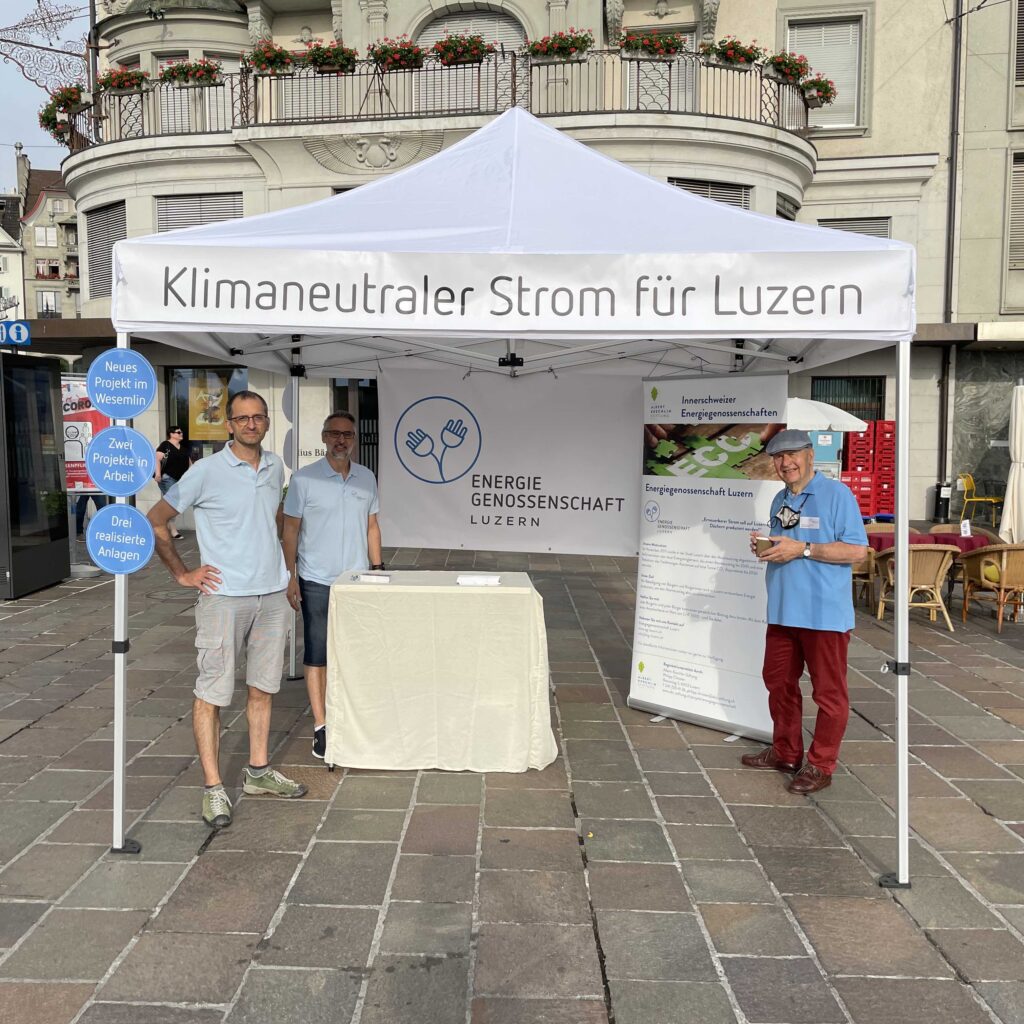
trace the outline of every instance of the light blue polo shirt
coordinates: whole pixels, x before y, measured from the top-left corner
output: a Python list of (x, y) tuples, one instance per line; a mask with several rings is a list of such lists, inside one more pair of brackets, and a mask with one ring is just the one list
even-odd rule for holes
[(371, 471), (352, 461), (347, 479), (333, 469), (325, 457), (292, 474), (284, 506), (285, 514), (302, 520), (299, 531), (297, 561), (298, 575), (304, 580), (330, 586), (344, 572), (369, 568), (367, 533), (369, 516), (379, 511), (376, 481)]
[(222, 584), (215, 593), (227, 596), (246, 596), (270, 594), (287, 588), (288, 577), (278, 533), (276, 518), (283, 489), (284, 472), (282, 460), (275, 454), (263, 451), (257, 470), (234, 455), (231, 441), (219, 452), (199, 460), (163, 498), (179, 512), (194, 508), (201, 561), (221, 570)]
[[(829, 631), (845, 632), (853, 628), (855, 620), (852, 596), (852, 566), (836, 565), (801, 557), (783, 564), (767, 563), (766, 581), (768, 600), (767, 622), (773, 624)], [(786, 487), (773, 498), (768, 533), (773, 536), (783, 536), (803, 542), (822, 543), (837, 541), (866, 546), (867, 540), (860, 511), (852, 493), (846, 485), (816, 472), (808, 484), (799, 495), (791, 495)], [(781, 529), (776, 516), (784, 503), (800, 513), (800, 524), (788, 530)]]

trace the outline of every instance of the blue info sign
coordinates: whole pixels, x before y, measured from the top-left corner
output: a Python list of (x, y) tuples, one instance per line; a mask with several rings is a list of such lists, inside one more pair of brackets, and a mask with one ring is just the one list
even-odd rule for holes
[(98, 510), (89, 523), (86, 536), (87, 550), (92, 561), (101, 569), (112, 574), (131, 574), (144, 567), (152, 556), (155, 544), (153, 530), (144, 514), (136, 508), (126, 505), (110, 504)]
[(103, 430), (92, 439), (86, 453), (86, 467), (90, 477), (105, 493), (119, 497), (126, 497), (138, 493), (154, 475), (156, 458), (152, 445), (140, 432), (122, 426), (112, 426)]
[(132, 349), (108, 349), (95, 358), (89, 369), (87, 379), (87, 391), (93, 406), (103, 414), (113, 419), (129, 419), (144, 413), (156, 398), (156, 376), (152, 367), (146, 359)]

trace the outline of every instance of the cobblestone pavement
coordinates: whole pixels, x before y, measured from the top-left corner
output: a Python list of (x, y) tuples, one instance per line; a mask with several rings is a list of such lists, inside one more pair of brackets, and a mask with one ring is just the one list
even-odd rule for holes
[[(402, 550), (387, 557), (395, 567), (529, 570), (544, 598), (560, 756), (549, 769), (520, 775), (326, 771), (311, 758), (303, 684), (286, 684), (272, 717), (274, 762), (311, 787), (303, 801), (240, 798), (231, 829), (213, 834), (200, 822), (200, 784), (189, 720), (194, 663), (192, 601), (157, 566), (130, 579), (129, 819), (141, 856), (111, 855), (111, 585), (109, 579), (71, 583), (0, 607), (0, 1017), (3, 1024), (321, 1024), (599, 1024), (723, 1024), (727, 1022), (959, 1024), (1024, 1020), (1024, 625), (1009, 624), (1000, 639), (986, 614), (950, 634), (914, 617), (911, 700), (912, 889), (892, 893), (875, 885), (879, 871), (895, 868), (893, 678), (878, 671), (891, 644), (891, 626), (862, 616), (851, 649), (852, 716), (834, 786), (810, 799), (787, 794), (782, 775), (739, 770), (738, 757), (753, 744), (625, 709), (634, 603), (635, 560)], [(224, 716), (226, 779), (238, 779), (247, 745), (241, 701)]]

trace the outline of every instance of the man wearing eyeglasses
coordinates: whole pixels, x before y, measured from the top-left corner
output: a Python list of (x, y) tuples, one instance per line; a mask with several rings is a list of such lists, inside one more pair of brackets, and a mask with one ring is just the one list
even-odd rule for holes
[[(763, 674), (773, 725), (773, 744), (760, 752), (740, 758), (746, 767), (781, 771), (795, 775), (787, 787), (792, 793), (809, 794), (829, 787), (849, 715), (847, 684), (847, 651), (854, 620), (851, 567), (867, 555), (867, 538), (856, 499), (845, 485), (814, 471), (813, 442), (804, 430), (783, 430), (765, 447), (785, 488), (772, 500), (769, 528), (771, 547), (763, 545), (759, 559), (766, 563), (768, 610)], [(804, 764), (800, 678), (806, 664), (817, 710), (813, 739)], [(751, 551), (757, 554), (758, 531), (751, 533)]]
[[(226, 412), (231, 441), (219, 452), (196, 462), (149, 513), (159, 557), (181, 586), (198, 590), (196, 639), (198, 676), (194, 693), (193, 728), (204, 777), (203, 818), (214, 829), (231, 824), (232, 808), (219, 771), (220, 709), (231, 705), (236, 661), (245, 650), (250, 761), (243, 774), (244, 793), (292, 798), (302, 797), (307, 789), (270, 767), (268, 744), (273, 694), (279, 692), (290, 613), (286, 593), (288, 579), (279, 538), (284, 471), (280, 457), (261, 448), (270, 424), (266, 401), (256, 392), (240, 391), (230, 398)], [(169, 520), (193, 507), (202, 565), (189, 571), (175, 550), (168, 527)]]
[(297, 611), (301, 606), (304, 632), (304, 671), (314, 724), (312, 754), (321, 760), (326, 754), (326, 730), (327, 624), (331, 584), (344, 572), (368, 569), (383, 570), (377, 486), (372, 472), (351, 459), (357, 444), (356, 419), (348, 412), (333, 412), (323, 423), (322, 436), (327, 456), (292, 474), (284, 507), (283, 546), (288, 575), (288, 600)]

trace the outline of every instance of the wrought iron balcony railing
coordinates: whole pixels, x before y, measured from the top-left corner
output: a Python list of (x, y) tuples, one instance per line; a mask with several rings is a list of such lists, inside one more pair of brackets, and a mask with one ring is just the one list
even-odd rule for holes
[(807, 128), (807, 107), (800, 87), (771, 78), (758, 67), (744, 69), (714, 64), (695, 54), (682, 54), (671, 60), (623, 57), (619, 50), (591, 52), (578, 61), (545, 63), (514, 53), (495, 53), (479, 63), (446, 67), (429, 58), (421, 69), (383, 73), (372, 61), (359, 61), (353, 72), (321, 74), (308, 67), (287, 75), (227, 74), (218, 85), (180, 87), (172, 83), (155, 83), (138, 92), (101, 92), (94, 105), (72, 116), (66, 141), (73, 153), (103, 143), (160, 136), (216, 133), (259, 126), (338, 123), (499, 113), (518, 104), (538, 116), (643, 112), (688, 113), (750, 121), (792, 131)]

